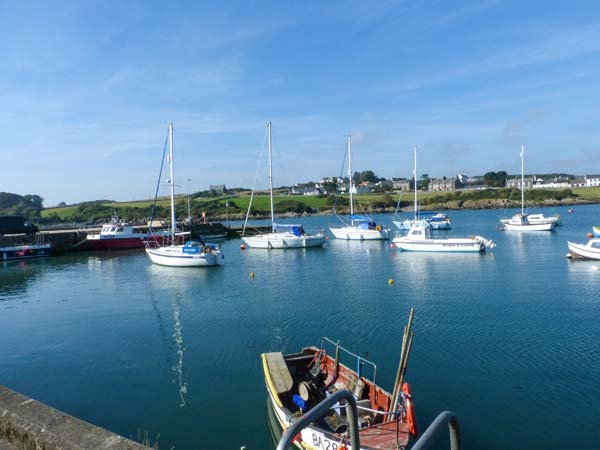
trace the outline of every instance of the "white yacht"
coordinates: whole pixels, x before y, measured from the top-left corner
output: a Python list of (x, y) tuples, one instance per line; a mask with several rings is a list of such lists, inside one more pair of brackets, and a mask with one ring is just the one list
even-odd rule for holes
[(524, 146), (522, 145), (520, 156), (521, 158), (521, 213), (517, 213), (511, 218), (501, 219), (501, 222), (504, 228), (509, 231), (552, 231), (557, 227), (558, 223), (557, 218), (545, 218), (542, 214), (530, 215), (526, 214), (524, 206), (524, 194), (525, 190), (524, 177)]
[(346, 240), (388, 240), (390, 236), (390, 232), (389, 228), (379, 225), (370, 217), (354, 214), (353, 197), (353, 184), (351, 135), (347, 136), (347, 148), (349, 164), (349, 168), (348, 173), (349, 177), (350, 215), (348, 222), (338, 216), (342, 224), (339, 226), (330, 226), (329, 228), (335, 238)]
[(170, 178), (167, 183), (170, 185), (171, 217), (171, 245), (161, 245), (158, 241), (152, 240), (146, 242), (146, 253), (154, 264), (175, 267), (194, 267), (219, 266), (223, 256), (218, 246), (214, 244), (206, 244), (200, 241), (189, 241), (182, 245), (175, 245), (175, 237), (183, 234), (181, 233), (176, 233), (176, 223), (174, 193), (173, 140), (173, 124), (171, 123), (169, 127), (169, 156), (168, 160), (170, 168)]
[[(271, 213), (271, 232), (258, 234), (253, 236), (243, 236), (242, 240), (249, 248), (272, 249), (304, 248), (315, 247), (322, 247), (326, 242), (327, 238), (324, 232), (313, 234), (306, 233), (301, 224), (279, 224), (274, 221), (275, 214), (274, 207), (273, 188), (272, 165), (272, 153), (271, 122), (267, 124), (268, 134), (269, 166), (270, 201)], [(246, 217), (243, 234), (245, 232), (254, 193), (254, 187), (251, 198)]]

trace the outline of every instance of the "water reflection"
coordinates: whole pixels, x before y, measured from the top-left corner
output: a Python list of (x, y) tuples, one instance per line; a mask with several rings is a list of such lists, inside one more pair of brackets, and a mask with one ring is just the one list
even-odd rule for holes
[[(152, 264), (148, 266), (150, 280), (158, 292), (166, 292), (167, 297), (170, 298), (173, 317), (173, 331), (171, 335), (172, 341), (167, 337), (165, 322), (159, 308), (157, 299), (152, 290), (150, 295), (153, 309), (157, 317), (162, 340), (168, 351), (167, 361), (170, 366), (174, 376), (173, 381), (179, 388), (178, 392), (180, 401), (179, 406), (183, 408), (186, 404), (186, 396), (188, 392), (188, 386), (185, 378), (184, 367), (185, 347), (181, 314), (181, 305), (185, 295), (186, 288), (192, 277), (195, 279), (207, 271), (195, 269), (164, 267)], [(174, 348), (174, 355), (170, 353)]]
[(0, 266), (0, 301), (12, 297), (25, 295), (33, 282), (37, 279), (42, 276), (47, 266), (47, 261), (44, 259), (31, 259), (33, 260), (11, 261), (3, 261)]

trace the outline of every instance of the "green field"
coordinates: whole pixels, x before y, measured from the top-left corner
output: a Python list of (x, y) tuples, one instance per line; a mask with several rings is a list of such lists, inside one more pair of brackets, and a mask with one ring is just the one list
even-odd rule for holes
[[(59, 219), (65, 222), (74, 221), (107, 220), (114, 209), (119, 216), (126, 218), (141, 218), (148, 217), (153, 203), (150, 199), (139, 201), (119, 202), (85, 203), (80, 205), (46, 209), (41, 212), (42, 219)], [(467, 207), (489, 200), (507, 198), (518, 201), (520, 197), (518, 191), (510, 191), (506, 189), (494, 189), (490, 190), (468, 190), (448, 192), (418, 192), (419, 203), (426, 207), (442, 208), (453, 202), (463, 201)], [(192, 214), (197, 217), (206, 212), (207, 217), (218, 217), (227, 214), (246, 214), (250, 200), (250, 195), (245, 193), (239, 196), (207, 197), (193, 197), (191, 204)], [(332, 211), (334, 196), (300, 196), (276, 195), (274, 200), (276, 213), (310, 213)], [(532, 201), (538, 201), (555, 196), (559, 199), (567, 199), (572, 202), (600, 202), (600, 186), (590, 188), (574, 188), (570, 190), (552, 189), (543, 191), (533, 190), (527, 191), (526, 198)], [(400, 196), (397, 192), (384, 194), (362, 194), (354, 196), (356, 212), (365, 212), (372, 208), (376, 210), (389, 210), (395, 207)], [(269, 194), (254, 195), (252, 207), (254, 214), (266, 215), (270, 210)], [(187, 210), (187, 196), (181, 195), (175, 199), (179, 216)], [(160, 208), (159, 215), (168, 215), (169, 199), (162, 196), (156, 203)], [(403, 207), (411, 207), (414, 197), (412, 192), (404, 192), (401, 197)], [(341, 195), (338, 200), (338, 211), (344, 211), (348, 208), (349, 195)], [(227, 201), (229, 209), (225, 207)]]

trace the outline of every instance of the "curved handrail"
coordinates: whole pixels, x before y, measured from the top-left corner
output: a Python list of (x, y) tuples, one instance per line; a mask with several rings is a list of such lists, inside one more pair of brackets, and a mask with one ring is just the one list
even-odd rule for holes
[(435, 442), (435, 438), (446, 424), (449, 426), (450, 446), (451, 450), (460, 450), (460, 445), (459, 426), (458, 421), (454, 413), (449, 411), (441, 412), (412, 447), (411, 450), (425, 450), (431, 447)]
[(346, 400), (348, 402), (346, 406), (348, 415), (351, 444), (352, 449), (360, 449), (357, 404), (353, 394), (347, 390), (341, 390), (328, 397), (306, 413), (285, 430), (277, 446), (276, 450), (287, 450), (291, 445), (296, 435), (313, 422), (321, 417), (329, 411), (330, 407), (342, 400)]

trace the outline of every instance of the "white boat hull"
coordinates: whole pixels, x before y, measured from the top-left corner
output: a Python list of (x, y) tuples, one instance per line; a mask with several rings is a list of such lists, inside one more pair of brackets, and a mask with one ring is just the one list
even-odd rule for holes
[(146, 248), (146, 253), (154, 264), (173, 267), (203, 267), (216, 266), (220, 265), (222, 255), (218, 252), (207, 252), (192, 254), (187, 254), (183, 252), (183, 245), (175, 245), (177, 246), (153, 248)]
[(568, 256), (573, 259), (583, 259), (600, 260), (600, 247), (593, 248), (586, 245), (574, 243), (568, 241), (568, 247), (570, 252)]
[(476, 253), (485, 252), (485, 243), (478, 238), (462, 238), (436, 239), (413, 240), (403, 236), (392, 239), (394, 246), (404, 251), (425, 252), (443, 252)]
[(287, 249), (300, 248), (321, 247), (325, 244), (327, 239), (325, 233), (319, 233), (315, 235), (311, 235), (297, 236), (291, 233), (267, 233), (253, 236), (243, 237), (242, 240), (249, 248), (272, 249)]
[(345, 226), (347, 227), (330, 227), (330, 230), (336, 239), (349, 240), (389, 240), (389, 229), (385, 228), (381, 228), (380, 230), (374, 229), (364, 229), (357, 227)]
[(555, 222), (547, 223), (518, 223), (520, 224), (511, 223), (511, 219), (500, 220), (503, 224), (507, 231), (553, 231), (557, 225)]

